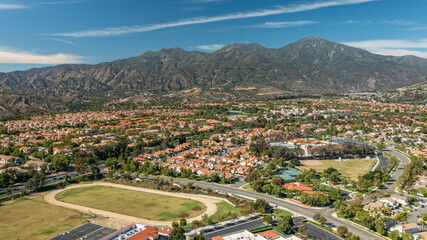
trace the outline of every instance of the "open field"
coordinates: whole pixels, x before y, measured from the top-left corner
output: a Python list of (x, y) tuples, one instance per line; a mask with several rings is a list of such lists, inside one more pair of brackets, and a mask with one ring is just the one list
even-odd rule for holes
[(86, 222), (90, 218), (89, 215), (81, 213), (77, 211), (47, 204), (41, 198), (37, 199), (20, 198), (16, 200), (1, 203), (0, 210), (0, 225), (2, 226), (1, 239), (31, 239), (38, 240), (47, 239)]
[(214, 222), (217, 222), (218, 220), (218, 216), (222, 215), (225, 216), (229, 214), (230, 213), (235, 213), (238, 215), (240, 214), (241, 210), (240, 208), (237, 208), (225, 201), (220, 201), (222, 202), (217, 203), (217, 212), (211, 217)]
[(135, 191), (126, 189), (104, 186), (94, 186), (84, 187), (69, 189), (56, 195), (55, 199), (65, 202), (108, 211), (146, 219), (160, 221), (167, 221), (180, 219), (183, 216), (190, 218), (200, 215), (206, 211), (206, 205), (200, 202), (183, 198), (174, 197), (145, 192)]
[(332, 160), (313, 160), (301, 161), (302, 166), (299, 167), (302, 169), (307, 170), (312, 168), (320, 172), (330, 167), (337, 169), (343, 176), (349, 177), (353, 179), (357, 179), (357, 177), (367, 173), (371, 165), (374, 163), (375, 159), (364, 159), (357, 158), (355, 159), (346, 159), (342, 161)]

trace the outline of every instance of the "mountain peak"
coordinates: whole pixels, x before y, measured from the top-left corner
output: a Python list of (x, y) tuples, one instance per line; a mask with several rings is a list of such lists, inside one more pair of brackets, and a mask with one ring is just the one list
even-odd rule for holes
[[(413, 57), (397, 57), (376, 55), (360, 49), (309, 36), (278, 49), (266, 48), (256, 43), (245, 44), (231, 43), (217, 51), (212, 53), (193, 51), (186, 51), (179, 48), (165, 49), (155, 52), (147, 52), (139, 56), (95, 65), (85, 65), (73, 64), (35, 69), (26, 71), (0, 74), (0, 89), (5, 93), (21, 94), (25, 96), (33, 96), (45, 100), (49, 97), (53, 106), (56, 102), (67, 105), (71, 98), (73, 103), (81, 104), (79, 96), (84, 96), (89, 92), (93, 92), (92, 101), (99, 101), (98, 96), (112, 96), (116, 99), (123, 97), (124, 92), (130, 97), (143, 93), (152, 93), (156, 96), (152, 101), (160, 101), (157, 97), (168, 96), (172, 94), (182, 94), (178, 91), (196, 88), (203, 89), (202, 92), (196, 91), (189, 98), (200, 96), (198, 101), (233, 99), (257, 99), (266, 97), (262, 89), (271, 89), (282, 94), (290, 92), (313, 93), (325, 93), (379, 90), (416, 83), (427, 77), (427, 60)], [(2, 102), (0, 97), (0, 105), (5, 106), (9, 112), (16, 111), (15, 105)], [(227, 89), (227, 91), (209, 92), (213, 89)], [(237, 90), (243, 87), (250, 90)]]

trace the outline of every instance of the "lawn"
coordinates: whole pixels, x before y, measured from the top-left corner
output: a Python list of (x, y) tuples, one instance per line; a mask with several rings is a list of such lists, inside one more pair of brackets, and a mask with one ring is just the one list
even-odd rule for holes
[(364, 159), (357, 158), (355, 159), (346, 159), (342, 161), (330, 160), (321, 160), (319, 161), (323, 164), (316, 166), (300, 166), (300, 168), (307, 170), (311, 169), (312, 168), (320, 172), (330, 167), (332, 167), (336, 169), (344, 176), (349, 177), (353, 179), (359, 178), (357, 177), (366, 174), (373, 163), (374, 163), (375, 159)]
[(213, 215), (211, 217), (214, 222), (218, 222), (218, 216), (223, 215), (223, 216), (228, 215), (229, 215), (230, 211), (232, 213), (237, 213), (235, 214), (240, 215), (241, 209), (235, 207), (229, 203), (225, 201), (220, 201), (222, 202), (216, 203), (217, 207), (217, 212)]
[(292, 218), (293, 214), (291, 212), (281, 209), (276, 209), (273, 214), (275, 218), (279, 218), (280, 219), (286, 216), (291, 216)]
[[(85, 187), (70, 189), (56, 195), (56, 199), (65, 202), (74, 204), (113, 212), (151, 220), (164, 221), (178, 220), (182, 214), (188, 214), (188, 218), (194, 217), (200, 215), (206, 211), (206, 206), (202, 203), (198, 201), (144, 192), (104, 186), (93, 186), (89, 187)], [(199, 210), (192, 210), (195, 208), (199, 208)]]
[(47, 204), (41, 200), (34, 200), (26, 198), (19, 198), (19, 199), (2, 203), (0, 207), (0, 225), (2, 226), (1, 239), (31, 239), (36, 240), (47, 239), (84, 223), (90, 218), (87, 214), (80, 213), (76, 211)]

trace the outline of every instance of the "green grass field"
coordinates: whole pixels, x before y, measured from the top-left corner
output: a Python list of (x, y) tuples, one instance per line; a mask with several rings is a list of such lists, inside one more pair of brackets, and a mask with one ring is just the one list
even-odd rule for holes
[(282, 218), (286, 216), (291, 216), (292, 218), (293, 214), (291, 212), (281, 209), (276, 209), (274, 213), (273, 214), (275, 218)]
[(330, 160), (321, 160), (319, 161), (323, 164), (319, 166), (300, 166), (300, 168), (307, 170), (311, 169), (312, 168), (320, 172), (330, 167), (332, 167), (336, 169), (344, 176), (349, 177), (353, 179), (357, 179), (358, 177), (367, 173), (371, 165), (374, 163), (375, 159), (367, 159), (363, 158), (365, 159), (346, 159), (342, 161)]
[[(206, 206), (202, 203), (197, 201), (181, 198), (130, 190), (104, 186), (94, 186), (90, 187), (85, 187), (70, 189), (56, 195), (56, 199), (62, 201), (69, 203), (127, 215), (151, 220), (164, 221), (178, 220), (182, 214), (190, 214), (189, 218), (200, 215), (205, 212)], [(202, 209), (197, 211), (191, 209), (197, 207)]]
[(86, 214), (80, 213), (76, 211), (47, 204), (41, 200), (35, 200), (24, 198), (20, 198), (16, 200), (1, 203), (0, 210), (0, 225), (2, 226), (1, 239), (29, 239), (38, 240), (47, 239), (86, 222), (90, 217)]
[(217, 212), (213, 215), (211, 217), (214, 222), (218, 222), (218, 216), (222, 215), (225, 216), (229, 214), (231, 211), (231, 213), (235, 213), (238, 215), (240, 215), (241, 209), (235, 207), (229, 203), (225, 201), (220, 201), (222, 202), (216, 203), (217, 207)]

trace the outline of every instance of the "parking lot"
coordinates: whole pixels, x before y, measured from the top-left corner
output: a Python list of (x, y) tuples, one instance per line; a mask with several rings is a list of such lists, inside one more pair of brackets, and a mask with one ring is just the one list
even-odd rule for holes
[(260, 227), (265, 225), (263, 220), (261, 218), (257, 217), (251, 217), (253, 218), (232, 223), (231, 222), (226, 224), (227, 225), (217, 227), (213, 229), (203, 230), (203, 231), (199, 233), (204, 236), (205, 240), (211, 240), (214, 236), (224, 235), (243, 230), (250, 230), (255, 228)]
[(117, 230), (90, 223), (86, 223), (86, 224), (80, 226), (63, 233), (56, 236), (48, 240), (75, 240), (79, 239), (92, 240), (99, 240), (99, 239), (108, 235), (116, 231)]
[(303, 227), (309, 230), (309, 238), (319, 239), (326, 240), (342, 240), (341, 238), (334, 234), (316, 225), (309, 222), (302, 222), (307, 218), (301, 217), (297, 217), (293, 219), (295, 226), (293, 226), (299, 228)]

